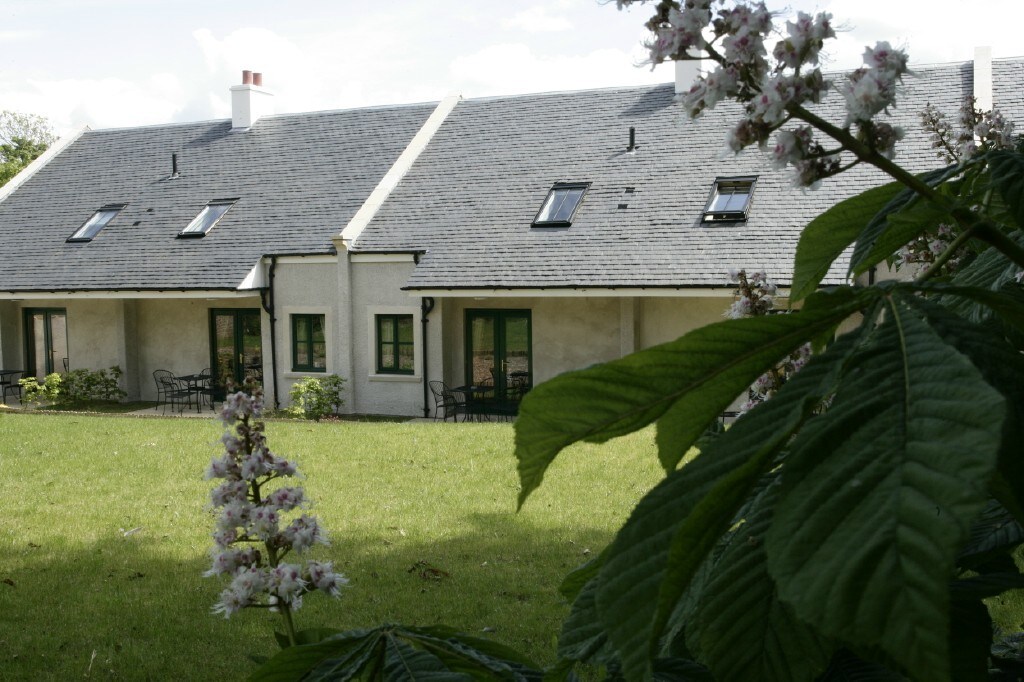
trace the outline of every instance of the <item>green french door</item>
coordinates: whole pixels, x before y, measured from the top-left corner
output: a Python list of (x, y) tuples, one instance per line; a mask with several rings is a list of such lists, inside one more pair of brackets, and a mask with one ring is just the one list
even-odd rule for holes
[(531, 310), (466, 310), (466, 375), (468, 383), (475, 386), (488, 387), (493, 386), (494, 399), (505, 401), (518, 401), (532, 385)]
[(210, 315), (211, 357), (211, 369), (214, 385), (222, 392), (230, 379), (237, 389), (250, 382), (262, 385), (263, 377), (263, 366), (260, 309), (212, 309)]
[(41, 381), (47, 374), (66, 371), (68, 359), (67, 320), (65, 308), (34, 308), (25, 310), (26, 362), (26, 376), (34, 376)]

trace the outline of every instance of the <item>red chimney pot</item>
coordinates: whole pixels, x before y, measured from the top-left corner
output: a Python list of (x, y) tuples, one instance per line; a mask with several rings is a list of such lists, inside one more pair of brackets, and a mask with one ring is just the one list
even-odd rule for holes
[(263, 87), (263, 74), (259, 72), (253, 72), (253, 85), (259, 87)]
[(242, 85), (248, 85), (253, 83), (253, 74), (251, 70), (242, 70)]

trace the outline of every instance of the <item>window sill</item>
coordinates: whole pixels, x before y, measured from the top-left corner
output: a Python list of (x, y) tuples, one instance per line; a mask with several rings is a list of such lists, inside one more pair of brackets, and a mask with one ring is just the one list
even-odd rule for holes
[(372, 382), (376, 381), (381, 382), (417, 383), (421, 383), (421, 377), (413, 374), (387, 374), (376, 373), (368, 375), (368, 380)]
[(705, 214), (702, 218), (702, 224), (729, 223), (747, 222), (747, 214), (725, 214), (721, 213), (713, 214)]
[(289, 370), (282, 373), (281, 377), (288, 379), (294, 378), (317, 377), (322, 377), (327, 376), (328, 372), (325, 370)]

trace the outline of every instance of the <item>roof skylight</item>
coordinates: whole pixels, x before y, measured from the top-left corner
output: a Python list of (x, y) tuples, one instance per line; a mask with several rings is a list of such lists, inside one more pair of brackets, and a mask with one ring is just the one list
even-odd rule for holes
[(238, 199), (218, 199), (208, 203), (183, 231), (178, 234), (178, 237), (201, 237), (206, 235), (235, 202)]
[(127, 204), (110, 204), (102, 207), (95, 212), (72, 236), (67, 239), (68, 242), (77, 241), (91, 241)]
[(752, 198), (756, 177), (744, 177), (740, 178), (720, 178), (716, 179), (712, 192), (704, 211), (703, 216), (703, 222), (724, 221), (735, 221), (746, 220)]
[(590, 183), (556, 183), (551, 189), (533, 222), (533, 226), (569, 226)]

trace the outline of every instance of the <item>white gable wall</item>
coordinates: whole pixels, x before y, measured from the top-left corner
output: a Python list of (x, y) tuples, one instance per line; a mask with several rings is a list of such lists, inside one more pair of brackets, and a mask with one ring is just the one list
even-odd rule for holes
[(732, 297), (672, 298), (658, 298), (641, 298), (639, 333), (640, 348), (645, 348), (675, 340), (681, 336), (695, 329), (724, 319), (723, 314), (733, 302)]
[[(210, 310), (215, 309), (261, 309), (260, 298), (255, 297), (210, 300), (202, 299), (141, 299), (136, 302), (139, 356), (138, 369), (141, 397), (146, 400), (156, 400), (156, 393), (153, 372), (158, 369), (168, 370), (177, 375), (195, 374), (211, 366), (210, 329)], [(269, 369), (269, 319), (265, 312), (261, 314), (262, 348), (265, 384), (269, 388), (271, 384)]]
[[(330, 374), (339, 374), (347, 379), (341, 359), (349, 350), (349, 341), (341, 336), (339, 326), (339, 302), (337, 293), (337, 262), (292, 262), (290, 258), (278, 262), (274, 270), (274, 302), (279, 401), (283, 408), (290, 404), (289, 393), (294, 383), (307, 376), (321, 377)], [(292, 364), (291, 316), (295, 314), (321, 314), (325, 316), (327, 365), (326, 372), (293, 371)], [(272, 382), (268, 374), (264, 382), (265, 392), (272, 393)], [(343, 396), (347, 402), (342, 411), (349, 412), (349, 390)], [(270, 350), (269, 346), (264, 348), (264, 355), (269, 358)]]
[[(422, 416), (424, 400), (424, 370), (422, 358), (422, 329), (419, 298), (401, 290), (416, 265), (410, 257), (397, 262), (352, 262), (350, 279), (352, 303), (351, 334), (353, 369), (350, 394), (355, 396), (354, 404), (346, 406), (353, 412), (363, 414)], [(389, 375), (376, 373), (376, 357), (374, 319), (375, 314), (412, 314), (414, 323), (416, 370), (413, 375)], [(435, 361), (428, 360), (428, 379), (439, 376)], [(436, 310), (431, 314), (428, 326), (440, 326), (440, 312)], [(428, 339), (428, 348), (434, 350), (441, 344), (433, 339)]]
[[(139, 387), (137, 379), (138, 347), (137, 330), (134, 301), (121, 299), (34, 299), (2, 304), (3, 324), (0, 331), (5, 369), (22, 369), (30, 374), (31, 368), (25, 366), (26, 360), (24, 317), (24, 309), (57, 308), (66, 310), (68, 357), (70, 369), (98, 370), (118, 366), (125, 374), (121, 387), (128, 393), (129, 399), (139, 399)], [(56, 358), (54, 370), (63, 373), (62, 358)]]

